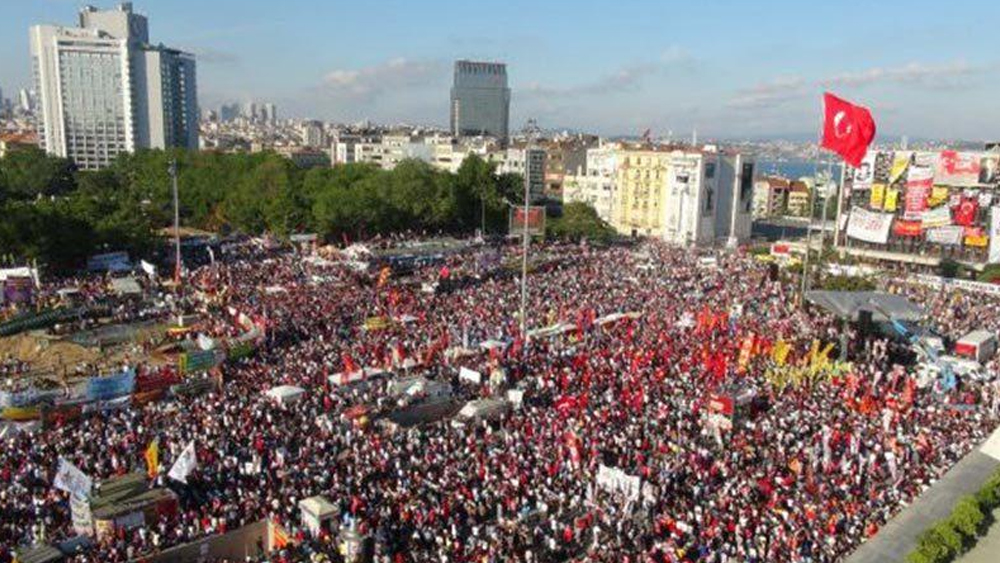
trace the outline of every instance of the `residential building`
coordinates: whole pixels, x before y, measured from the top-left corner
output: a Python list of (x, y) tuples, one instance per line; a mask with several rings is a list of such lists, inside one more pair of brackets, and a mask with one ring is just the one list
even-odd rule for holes
[(319, 150), (300, 147), (284, 147), (276, 151), (280, 154), (291, 160), (297, 167), (306, 169), (319, 167), (328, 169), (331, 165), (331, 158), (329, 153)]
[(306, 121), (300, 127), (302, 144), (306, 147), (315, 148), (327, 147), (326, 133), (322, 122), (316, 121)]
[(604, 146), (585, 149), (585, 165), (566, 175), (563, 182), (562, 199), (564, 203), (581, 202), (591, 205), (602, 219), (610, 223), (612, 219), (612, 207), (615, 187), (617, 146), (609, 144)]
[(611, 224), (622, 234), (657, 237), (676, 244), (712, 245), (718, 242), (732, 244), (746, 239), (750, 233), (754, 165), (752, 160), (737, 154), (724, 154), (712, 147), (702, 149), (642, 145), (634, 147), (622, 147), (616, 154), (617, 166), (611, 218)]
[(796, 217), (808, 217), (809, 213), (811, 194), (810, 186), (806, 183), (802, 181), (794, 181), (789, 184), (785, 209), (785, 215)]
[(510, 90), (507, 82), (506, 65), (502, 63), (480, 62), (461, 60), (455, 62), (453, 87), (451, 91), (450, 114), (451, 132), (455, 137), (472, 136), (492, 136), (506, 143), (509, 133)]
[(540, 144), (546, 149), (545, 195), (550, 199), (563, 201), (564, 177), (586, 166), (586, 150), (597, 143), (597, 139), (592, 137), (575, 136), (571, 137), (554, 139)]
[(758, 179), (754, 184), (753, 207), (753, 216), (756, 218), (777, 217), (785, 215), (789, 192), (793, 182), (789, 179), (777, 176), (765, 176)]
[(238, 104), (232, 103), (234, 104), (225, 104), (221, 105), (218, 113), (220, 122), (230, 122), (236, 119), (240, 114), (240, 108)]
[(100, 11), (88, 5), (80, 10), (78, 27), (43, 25), (32, 26), (29, 35), (35, 85), (38, 96), (38, 127), (41, 146), (50, 154), (70, 158), (82, 169), (97, 169), (107, 166), (120, 154), (141, 148), (198, 147), (198, 116), (195, 60), (191, 54), (149, 43), (147, 18), (133, 12), (131, 3), (124, 3), (114, 10)]
[(34, 134), (26, 133), (9, 133), (0, 135), (0, 158), (4, 158), (9, 153), (20, 148), (29, 147), (38, 145), (38, 138)]
[(527, 179), (529, 192), (529, 199), (533, 202), (539, 202), (545, 198), (545, 173), (546, 151), (541, 147), (530, 147), (511, 148), (488, 153), (486, 160), (497, 163), (496, 173), (501, 174), (511, 173), (518, 174)]

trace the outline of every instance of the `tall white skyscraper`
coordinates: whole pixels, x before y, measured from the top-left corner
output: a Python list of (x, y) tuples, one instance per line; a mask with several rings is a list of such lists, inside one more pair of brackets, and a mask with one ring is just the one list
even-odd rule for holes
[(471, 136), (488, 135), (506, 141), (508, 137), (509, 125), (510, 90), (507, 82), (506, 65), (502, 63), (479, 62), (460, 60), (455, 62), (453, 87), (451, 91), (450, 122), (453, 136)]
[(82, 169), (97, 169), (107, 166), (120, 154), (141, 148), (198, 147), (198, 115), (195, 59), (192, 55), (149, 42), (147, 18), (133, 12), (131, 3), (121, 3), (116, 10), (101, 11), (89, 6), (80, 10), (78, 27), (37, 25), (30, 28), (30, 45), (38, 107), (39, 135), (42, 146), (48, 153), (72, 159)]
[(33, 97), (27, 89), (23, 88), (19, 90), (18, 97), (18, 109), (24, 113), (29, 113), (33, 111), (34, 106), (33, 101)]
[(265, 103), (263, 107), (263, 114), (266, 122), (270, 125), (274, 125), (277, 120), (277, 116), (276, 107), (274, 103)]

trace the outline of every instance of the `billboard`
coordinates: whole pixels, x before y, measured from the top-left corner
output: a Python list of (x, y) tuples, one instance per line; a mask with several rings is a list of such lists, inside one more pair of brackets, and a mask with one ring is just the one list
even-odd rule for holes
[(29, 277), (9, 277), (2, 283), (4, 300), (9, 303), (27, 303), (31, 302), (33, 293), (34, 283), (33, 279)]
[(967, 186), (979, 183), (981, 161), (979, 156), (971, 153), (959, 152), (952, 150), (945, 150), (940, 153), (934, 175), (936, 183), (953, 186)]
[[(545, 206), (529, 206), (527, 213), (527, 228), (529, 236), (543, 236), (545, 231)], [(525, 211), (524, 207), (516, 207), (511, 209), (509, 225), (509, 233), (512, 235), (520, 235), (523, 231), (525, 227)]]
[(847, 236), (859, 240), (867, 242), (884, 244), (887, 240), (893, 218), (893, 214), (878, 213), (872, 212), (859, 207), (854, 207), (851, 212), (847, 227)]

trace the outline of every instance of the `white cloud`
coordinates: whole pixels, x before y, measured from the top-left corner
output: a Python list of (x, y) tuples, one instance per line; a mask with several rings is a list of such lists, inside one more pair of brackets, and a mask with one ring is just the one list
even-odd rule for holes
[(355, 69), (339, 69), (328, 72), (323, 78), (323, 89), (327, 92), (339, 97), (354, 100), (371, 99), (405, 88), (420, 88), (445, 83), (449, 75), (447, 65), (440, 61), (426, 60), (412, 60), (404, 58), (395, 58), (384, 63)]
[(962, 61), (957, 61), (941, 65), (930, 65), (914, 62), (898, 67), (877, 67), (858, 72), (849, 72), (836, 75), (821, 82), (826, 85), (863, 86), (889, 83), (926, 86), (935, 88), (955, 86), (964, 79), (976, 74), (983, 69)]
[(749, 88), (738, 91), (735, 97), (728, 102), (729, 107), (737, 109), (761, 109), (778, 106), (790, 101), (806, 96), (810, 89), (807, 81), (803, 78), (796, 76), (785, 76), (776, 78), (771, 81), (757, 84)]
[(598, 95), (637, 90), (647, 78), (680, 69), (691, 69), (695, 60), (688, 52), (677, 46), (672, 46), (667, 49), (655, 60), (623, 66), (608, 74), (591, 81), (571, 86), (546, 86), (536, 82), (517, 89), (517, 93), (531, 97)]

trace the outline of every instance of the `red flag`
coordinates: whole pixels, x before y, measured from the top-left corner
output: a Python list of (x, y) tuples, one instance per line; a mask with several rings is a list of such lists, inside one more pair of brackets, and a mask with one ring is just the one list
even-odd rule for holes
[(824, 118), (823, 125), (822, 146), (837, 153), (851, 166), (859, 167), (866, 152), (875, 135), (876, 126), (869, 110), (865, 107), (852, 104), (829, 93), (824, 93)]
[(348, 374), (353, 373), (357, 371), (356, 365), (350, 355), (346, 352), (343, 352), (341, 357), (344, 368), (344, 372)]

